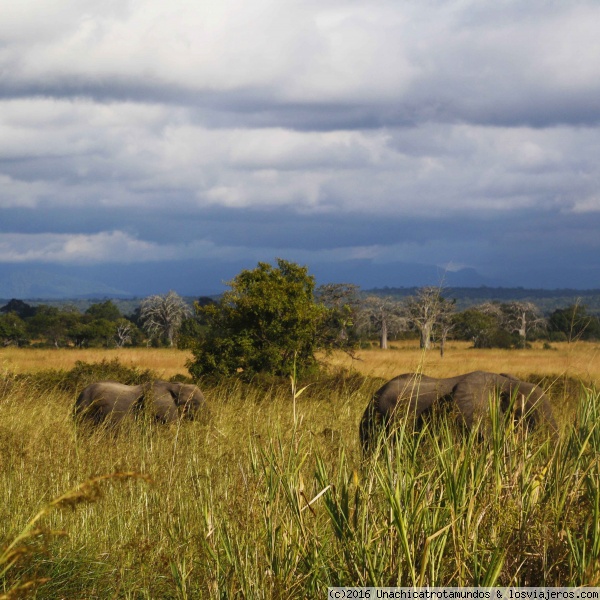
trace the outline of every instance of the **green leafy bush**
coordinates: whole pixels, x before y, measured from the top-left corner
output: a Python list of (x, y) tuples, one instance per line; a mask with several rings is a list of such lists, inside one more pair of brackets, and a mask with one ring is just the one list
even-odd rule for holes
[(320, 326), (327, 312), (325, 307), (316, 303), (314, 297), (314, 278), (308, 274), (307, 268), (278, 258), (278, 266), (274, 267), (266, 263), (259, 263), (256, 269), (242, 271), (229, 284), (231, 289), (223, 294), (219, 302), (202, 307), (197, 306), (197, 310), (207, 321), (207, 333), (200, 339), (193, 350), (194, 359), (187, 364), (190, 372), (196, 379), (204, 377), (225, 377), (237, 374), (245, 380), (251, 380), (260, 372), (284, 377), (294, 373), (303, 374), (316, 367), (315, 351), (320, 347)]
[(136, 367), (130, 367), (122, 364), (117, 358), (109, 361), (105, 359), (95, 363), (89, 363), (82, 361), (77, 361), (72, 369), (68, 370), (56, 369), (48, 369), (36, 373), (20, 374), (14, 376), (16, 381), (24, 380), (30, 385), (40, 389), (47, 390), (56, 389), (74, 394), (79, 392), (88, 385), (96, 381), (111, 380), (130, 385), (135, 385), (158, 378), (157, 374), (148, 368), (143, 370)]

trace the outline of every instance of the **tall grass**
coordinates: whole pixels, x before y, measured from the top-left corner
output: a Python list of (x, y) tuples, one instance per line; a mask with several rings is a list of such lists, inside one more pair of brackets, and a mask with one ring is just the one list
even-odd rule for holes
[[(382, 439), (371, 457), (363, 458), (359, 446), (357, 423), (369, 397), (380, 382), (365, 376), (341, 374), (321, 378), (302, 392), (290, 385), (225, 382), (204, 391), (215, 415), (211, 425), (192, 423), (164, 427), (132, 422), (116, 434), (77, 432), (70, 417), (74, 396), (57, 388), (45, 393), (22, 377), (0, 385), (0, 540), (29, 550), (0, 577), (0, 595), (35, 579), (38, 598), (301, 598), (322, 596), (327, 585), (558, 585), (597, 584), (600, 574), (600, 430), (600, 393), (587, 387), (569, 401), (559, 444), (540, 431), (529, 434), (498, 415), (486, 434), (461, 432), (449, 419), (435, 418), (416, 434), (400, 426), (392, 440)], [(68, 509), (48, 511), (43, 507), (89, 478), (121, 472), (144, 474), (152, 483), (113, 486), (99, 497)], [(18, 538), (35, 518), (35, 537)], [(50, 535), (63, 530), (67, 537)]]

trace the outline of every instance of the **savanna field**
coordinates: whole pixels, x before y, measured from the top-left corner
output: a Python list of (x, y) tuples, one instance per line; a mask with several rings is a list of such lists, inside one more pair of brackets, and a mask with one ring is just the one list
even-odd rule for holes
[[(81, 434), (70, 417), (79, 388), (103, 369), (134, 373), (149, 371), (163, 379), (188, 376), (186, 351), (144, 348), (108, 350), (0, 349), (0, 487), (3, 501), (0, 505), (0, 597), (69, 598), (325, 598), (328, 586), (600, 585), (600, 393), (600, 344), (581, 342), (518, 350), (475, 350), (456, 342), (450, 343), (443, 358), (434, 349), (423, 354), (415, 341), (406, 341), (387, 351), (360, 350), (354, 359), (342, 353), (321, 357), (327, 371), (307, 382), (263, 380), (248, 385), (231, 380), (201, 386), (213, 413), (210, 424), (188, 423), (168, 427), (132, 422), (116, 434)], [(446, 377), (478, 369), (508, 373), (544, 385), (561, 426), (560, 441), (550, 440), (543, 430), (528, 434), (520, 427), (497, 422), (485, 439), (475, 431), (465, 435), (448, 419), (430, 422), (418, 434), (399, 428), (395, 445), (381, 446), (372, 457), (363, 458), (357, 433), (360, 418), (373, 392), (387, 379), (404, 372), (421, 370), (428, 375)]]

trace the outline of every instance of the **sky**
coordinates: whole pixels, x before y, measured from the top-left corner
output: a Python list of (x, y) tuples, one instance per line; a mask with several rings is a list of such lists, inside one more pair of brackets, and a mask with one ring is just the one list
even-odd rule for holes
[(30, 269), (75, 274), (136, 293), (160, 293), (173, 289), (188, 294), (213, 292), (240, 270), (279, 257), (306, 265), (319, 280), (382, 287), (421, 285), (436, 277), (465, 283), (548, 288), (600, 288), (600, 3), (596, 0), (500, 0), (493, 2), (462, 0), (196, 0), (21, 0), (0, 3), (0, 274)]

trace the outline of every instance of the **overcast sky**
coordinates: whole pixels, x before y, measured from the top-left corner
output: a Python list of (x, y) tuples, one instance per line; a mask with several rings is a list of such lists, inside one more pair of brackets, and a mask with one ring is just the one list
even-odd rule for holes
[[(128, 273), (132, 287), (138, 274), (152, 272), (167, 290), (176, 284), (177, 264), (196, 264), (195, 278), (210, 264), (210, 277), (230, 277), (232, 268), (281, 257), (303, 263), (334, 281), (337, 274), (370, 285), (369, 273), (395, 273), (394, 264), (433, 265), (442, 270), (474, 269), (490, 281), (534, 287), (600, 287), (600, 2), (569, 0), (472, 1), (412, 0), (170, 0), (21, 0), (0, 3), (0, 264), (9, 265), (85, 268), (89, 274)], [(389, 286), (421, 284), (390, 275)]]

